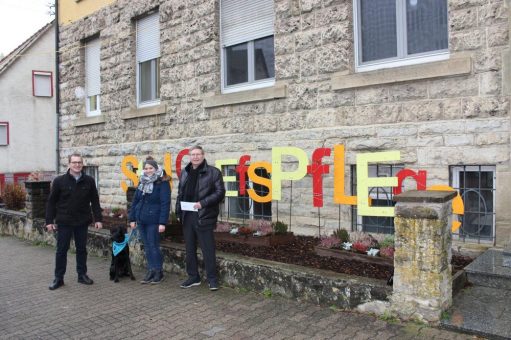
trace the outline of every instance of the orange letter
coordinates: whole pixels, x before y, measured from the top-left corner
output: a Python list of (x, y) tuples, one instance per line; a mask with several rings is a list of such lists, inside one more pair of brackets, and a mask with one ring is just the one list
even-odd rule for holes
[(265, 186), (269, 189), (269, 193), (265, 196), (260, 196), (256, 193), (254, 189), (247, 189), (247, 193), (252, 200), (259, 203), (266, 203), (272, 201), (272, 183), (271, 179), (268, 179), (263, 177), (259, 177), (254, 171), (258, 168), (264, 168), (268, 173), (272, 173), (272, 165), (268, 162), (260, 161), (262, 162), (255, 162), (250, 165), (247, 172), (250, 179), (253, 183), (261, 184), (261, 185)]
[[(457, 193), (457, 196), (453, 199), (452, 204), (452, 208), (453, 214), (462, 215), (464, 215), (464, 203), (459, 193)], [(451, 191), (456, 191), (455, 189), (449, 186), (445, 185), (434, 185), (430, 187), (425, 190)], [(451, 230), (453, 232), (457, 231), (460, 227), (461, 226), (461, 222), (457, 221), (453, 221), (452, 223)]]
[[(130, 170), (127, 166), (128, 163), (132, 164), (132, 166), (137, 166), (138, 162), (137, 158), (133, 155), (127, 155), (122, 159), (121, 166), (121, 171), (126, 177), (132, 181), (135, 187), (138, 186), (138, 182), (139, 180), (137, 174)], [(128, 184), (123, 180), (121, 182), (121, 187), (124, 192), (126, 192), (128, 188)]]
[(344, 192), (345, 190), (345, 179), (344, 181), (345, 167), (344, 163), (345, 161), (345, 150), (344, 145), (335, 145), (334, 148), (334, 203), (343, 204), (353, 205), (357, 205), (357, 196), (345, 196)]

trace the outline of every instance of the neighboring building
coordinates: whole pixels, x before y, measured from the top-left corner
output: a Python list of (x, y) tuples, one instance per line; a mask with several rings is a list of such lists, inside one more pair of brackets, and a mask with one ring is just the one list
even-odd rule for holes
[(8, 182), (23, 182), (31, 172), (37, 172), (41, 175), (49, 177), (55, 173), (56, 169), (57, 152), (56, 137), (57, 128), (55, 90), (55, 21), (46, 25), (0, 61), (0, 128), (0, 190)]
[[(165, 152), (171, 152), (173, 165), (179, 151), (196, 143), (204, 145), (210, 162), (250, 155), (252, 161), (271, 161), (273, 146), (294, 146), (304, 150), (310, 160), (316, 148), (330, 148), (322, 162), (329, 165), (329, 173), (323, 175), (323, 208), (313, 207), (312, 175), (295, 182), (284, 181), (281, 200), (258, 204), (246, 196), (226, 197), (222, 219), (271, 218), (291, 222), (293, 232), (304, 234), (328, 233), (337, 228), (393, 233), (392, 217), (357, 216), (356, 206), (334, 204), (334, 145), (345, 145), (344, 178), (346, 195), (356, 195), (356, 155), (362, 153), (399, 150), (400, 161), (369, 165), (369, 176), (392, 177), (404, 168), (427, 171), (427, 186), (445, 184), (460, 190), (465, 203), (463, 226), (456, 234), (465, 241), (507, 244), (511, 231), (510, 107), (510, 8), (507, 0), (393, 0), (381, 1), (359, 0), (192, 0), (103, 1), (95, 8), (92, 0), (60, 0), (61, 96), (61, 160), (74, 150), (84, 153), (98, 175), (104, 205), (120, 205), (126, 202), (119, 183), (126, 179), (119, 170), (124, 155), (133, 154), (140, 158), (151, 153), (161, 162)], [(390, 188), (372, 188), (370, 194), (374, 205), (392, 205)], [(222, 168), (225, 174), (235, 175), (235, 164)], [(285, 168), (295, 168), (293, 157), (283, 161)], [(257, 183), (247, 183), (265, 194), (266, 187)], [(268, 173), (261, 168), (258, 176), (269, 177)], [(227, 183), (228, 190), (236, 189), (236, 183)], [(415, 187), (415, 183), (406, 181), (405, 187)]]

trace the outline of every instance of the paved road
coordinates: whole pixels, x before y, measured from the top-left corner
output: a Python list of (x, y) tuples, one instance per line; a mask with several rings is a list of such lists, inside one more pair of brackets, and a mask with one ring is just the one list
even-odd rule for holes
[[(47, 287), (53, 277), (54, 253), (53, 247), (34, 246), (11, 237), (0, 237), (0, 339), (162, 339), (473, 339), (473, 337), (413, 324), (391, 324), (370, 316), (353, 313), (336, 311), (329, 308), (274, 297), (268, 298), (257, 294), (226, 288), (211, 293), (204, 285), (185, 290), (177, 287), (183, 278), (169, 274), (161, 285), (152, 286), (144, 285), (126, 278), (116, 284), (108, 280), (109, 260), (93, 257), (88, 260), (89, 274), (96, 282), (91, 287), (76, 283), (74, 254), (70, 254), (65, 286), (50, 292)], [(135, 274), (138, 279), (142, 277), (141, 269), (136, 268)]]

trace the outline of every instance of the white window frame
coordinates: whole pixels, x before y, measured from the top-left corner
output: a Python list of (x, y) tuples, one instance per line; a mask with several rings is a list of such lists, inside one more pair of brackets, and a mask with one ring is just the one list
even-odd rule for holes
[[(85, 70), (86, 74), (85, 87), (86, 88), (85, 93), (86, 115), (90, 117), (95, 116), (101, 115), (101, 104), (100, 106), (101, 101), (100, 88), (97, 94), (89, 95), (88, 82), (89, 82), (88, 75), (91, 73), (88, 69), (90, 61), (90, 52), (88, 49), (88, 44), (91, 44), (92, 48), (98, 48), (97, 58), (99, 58), (95, 61), (99, 67), (100, 63), (101, 43), (99, 37), (90, 40), (85, 43)], [(96, 101), (97, 105), (95, 110), (91, 110), (90, 103), (90, 98), (96, 96)], [(97, 74), (99, 85), (99, 89), (101, 85), (101, 77), (100, 70), (98, 70), (98, 76)]]
[[(395, 57), (362, 63), (361, 60), (361, 39), (360, 0), (353, 0), (353, 26), (355, 47), (354, 51), (355, 57), (355, 68), (356, 72), (364, 72), (387, 68), (392, 68), (446, 60), (450, 58), (449, 48), (442, 50), (432, 51), (411, 55), (406, 55), (407, 48), (406, 29), (406, 0), (396, 0), (396, 14), (397, 56)], [(446, 29), (450, 30), (448, 24)]]
[(9, 122), (0, 122), (0, 127), (5, 127), (6, 131), (6, 135), (5, 144), (4, 141), (0, 140), (0, 146), (8, 146), (10, 144), (9, 137), (10, 139), (9, 132)]
[(160, 36), (159, 13), (160, 12), (156, 11), (148, 13), (149, 14), (144, 17), (136, 20), (136, 50), (136, 93), (137, 107), (141, 108), (146, 107), (157, 105), (161, 104), (161, 92), (158, 98), (151, 100), (141, 102), (140, 95), (141, 80), (140, 73), (140, 68), (142, 63), (149, 61), (151, 61), (151, 78), (156, 77), (156, 79), (151, 79), (151, 93), (153, 90), (156, 95), (157, 90), (155, 84), (159, 84), (161, 88), (161, 83), (160, 72), (156, 72), (156, 64), (159, 60), (161, 56), (161, 45), (159, 42), (159, 47), (157, 55), (152, 59), (148, 59), (140, 60), (138, 48), (139, 26), (140, 21), (145, 19), (151, 16), (158, 16), (158, 41), (160, 41)]
[[(253, 39), (242, 40), (228, 45), (224, 44), (222, 31), (220, 37), (220, 42), (221, 46), (220, 50), (221, 54), (221, 93), (229, 93), (262, 88), (273, 86), (275, 83), (275, 77), (259, 80), (255, 80), (255, 71), (254, 48), (254, 41), (263, 38), (271, 36), (271, 34), (263, 35)], [(226, 73), (227, 71), (227, 67), (226, 48), (243, 43), (247, 43), (248, 82), (228, 86), (226, 83), (227, 79)], [(224, 19), (222, 15), (222, 8), (223, 2), (220, 0), (220, 30), (223, 26), (222, 23)], [(273, 33), (274, 40), (275, 38), (274, 31)], [(275, 49), (273, 52), (275, 57)], [(273, 10), (271, 15), (274, 15)], [(274, 47), (275, 45), (275, 40), (274, 41)]]
[[(496, 237), (496, 204), (497, 206), (496, 197), (497, 182), (496, 175), (496, 166), (480, 166), (475, 165), (471, 166), (451, 166), (452, 184), (453, 188), (460, 188), (460, 176), (461, 172), (466, 171), (470, 171), (489, 172), (493, 173), (493, 186), (492, 190), (493, 208), (492, 215), (493, 213), (492, 224), (492, 237), (494, 241)], [(479, 242), (490, 242), (488, 243), (494, 242), (488, 239), (475, 239), (465, 236), (460, 235), (458, 230), (457, 232), (452, 234), (458, 238), (465, 238), (468, 240), (473, 240)]]
[[(53, 97), (53, 73), (49, 71), (41, 71), (33, 70), (32, 72), (33, 92), (33, 96), (38, 97), (45, 97), (50, 98), (48, 97)], [(38, 85), (37, 87), (36, 78), (37, 76), (42, 77), (47, 77), (49, 81), (49, 93), (48, 95), (39, 93), (37, 93)]]

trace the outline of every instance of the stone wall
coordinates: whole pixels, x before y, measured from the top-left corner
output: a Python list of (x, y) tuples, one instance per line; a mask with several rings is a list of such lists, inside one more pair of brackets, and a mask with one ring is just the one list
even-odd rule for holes
[[(356, 153), (395, 150), (401, 150), (401, 161), (406, 167), (428, 171), (428, 184), (449, 184), (449, 165), (462, 164), (496, 165), (498, 181), (509, 182), (510, 156), (510, 76), (509, 37), (510, 3), (503, 0), (449, 0), (449, 40), (450, 60), (446, 63), (433, 63), (427, 67), (388, 69), (384, 76), (377, 72), (356, 73), (354, 69), (353, 18), (352, 0), (275, 0), (275, 57), (276, 85), (261, 96), (261, 90), (247, 91), (237, 98), (220, 93), (219, 0), (151, 0), (137, 1), (120, 0), (74, 23), (61, 27), (61, 159), (66, 165), (66, 155), (75, 150), (82, 152), (89, 164), (99, 166), (101, 199), (104, 206), (123, 206), (126, 200), (119, 183), (124, 178), (119, 170), (122, 157), (128, 153), (141, 157), (151, 153), (161, 162), (164, 152), (171, 152), (173, 160), (181, 149), (197, 143), (205, 147), (208, 161), (251, 155), (253, 160), (271, 160), (271, 146), (298, 146), (311, 155), (315, 148), (346, 144), (346, 166), (354, 164)], [(135, 109), (135, 18), (159, 6), (160, 15), (161, 73), (161, 105), (153, 112)], [(101, 40), (101, 119), (84, 119), (84, 100), (76, 96), (76, 90), (84, 86), (83, 40), (98, 33)], [(307, 177), (293, 184), (292, 198), (288, 183), (284, 187), (279, 216), (289, 214), (289, 200), (293, 199), (292, 222), (295, 233), (317, 234), (318, 210), (312, 206), (312, 181)], [(324, 180), (325, 205), (321, 210), (321, 225), (331, 230), (337, 227), (338, 207), (332, 203), (332, 169)], [(509, 235), (511, 224), (507, 217), (505, 205), (498, 204), (509, 200), (506, 188), (497, 187), (497, 235)], [(349, 206), (341, 206), (341, 227), (351, 229), (351, 210)], [(458, 62), (469, 67), (459, 72), (453, 71)], [(388, 82), (404, 74), (408, 80), (396, 83)], [(437, 70), (446, 68), (447, 72), (439, 77)], [(347, 169), (345, 181), (349, 183), (350, 175)]]

